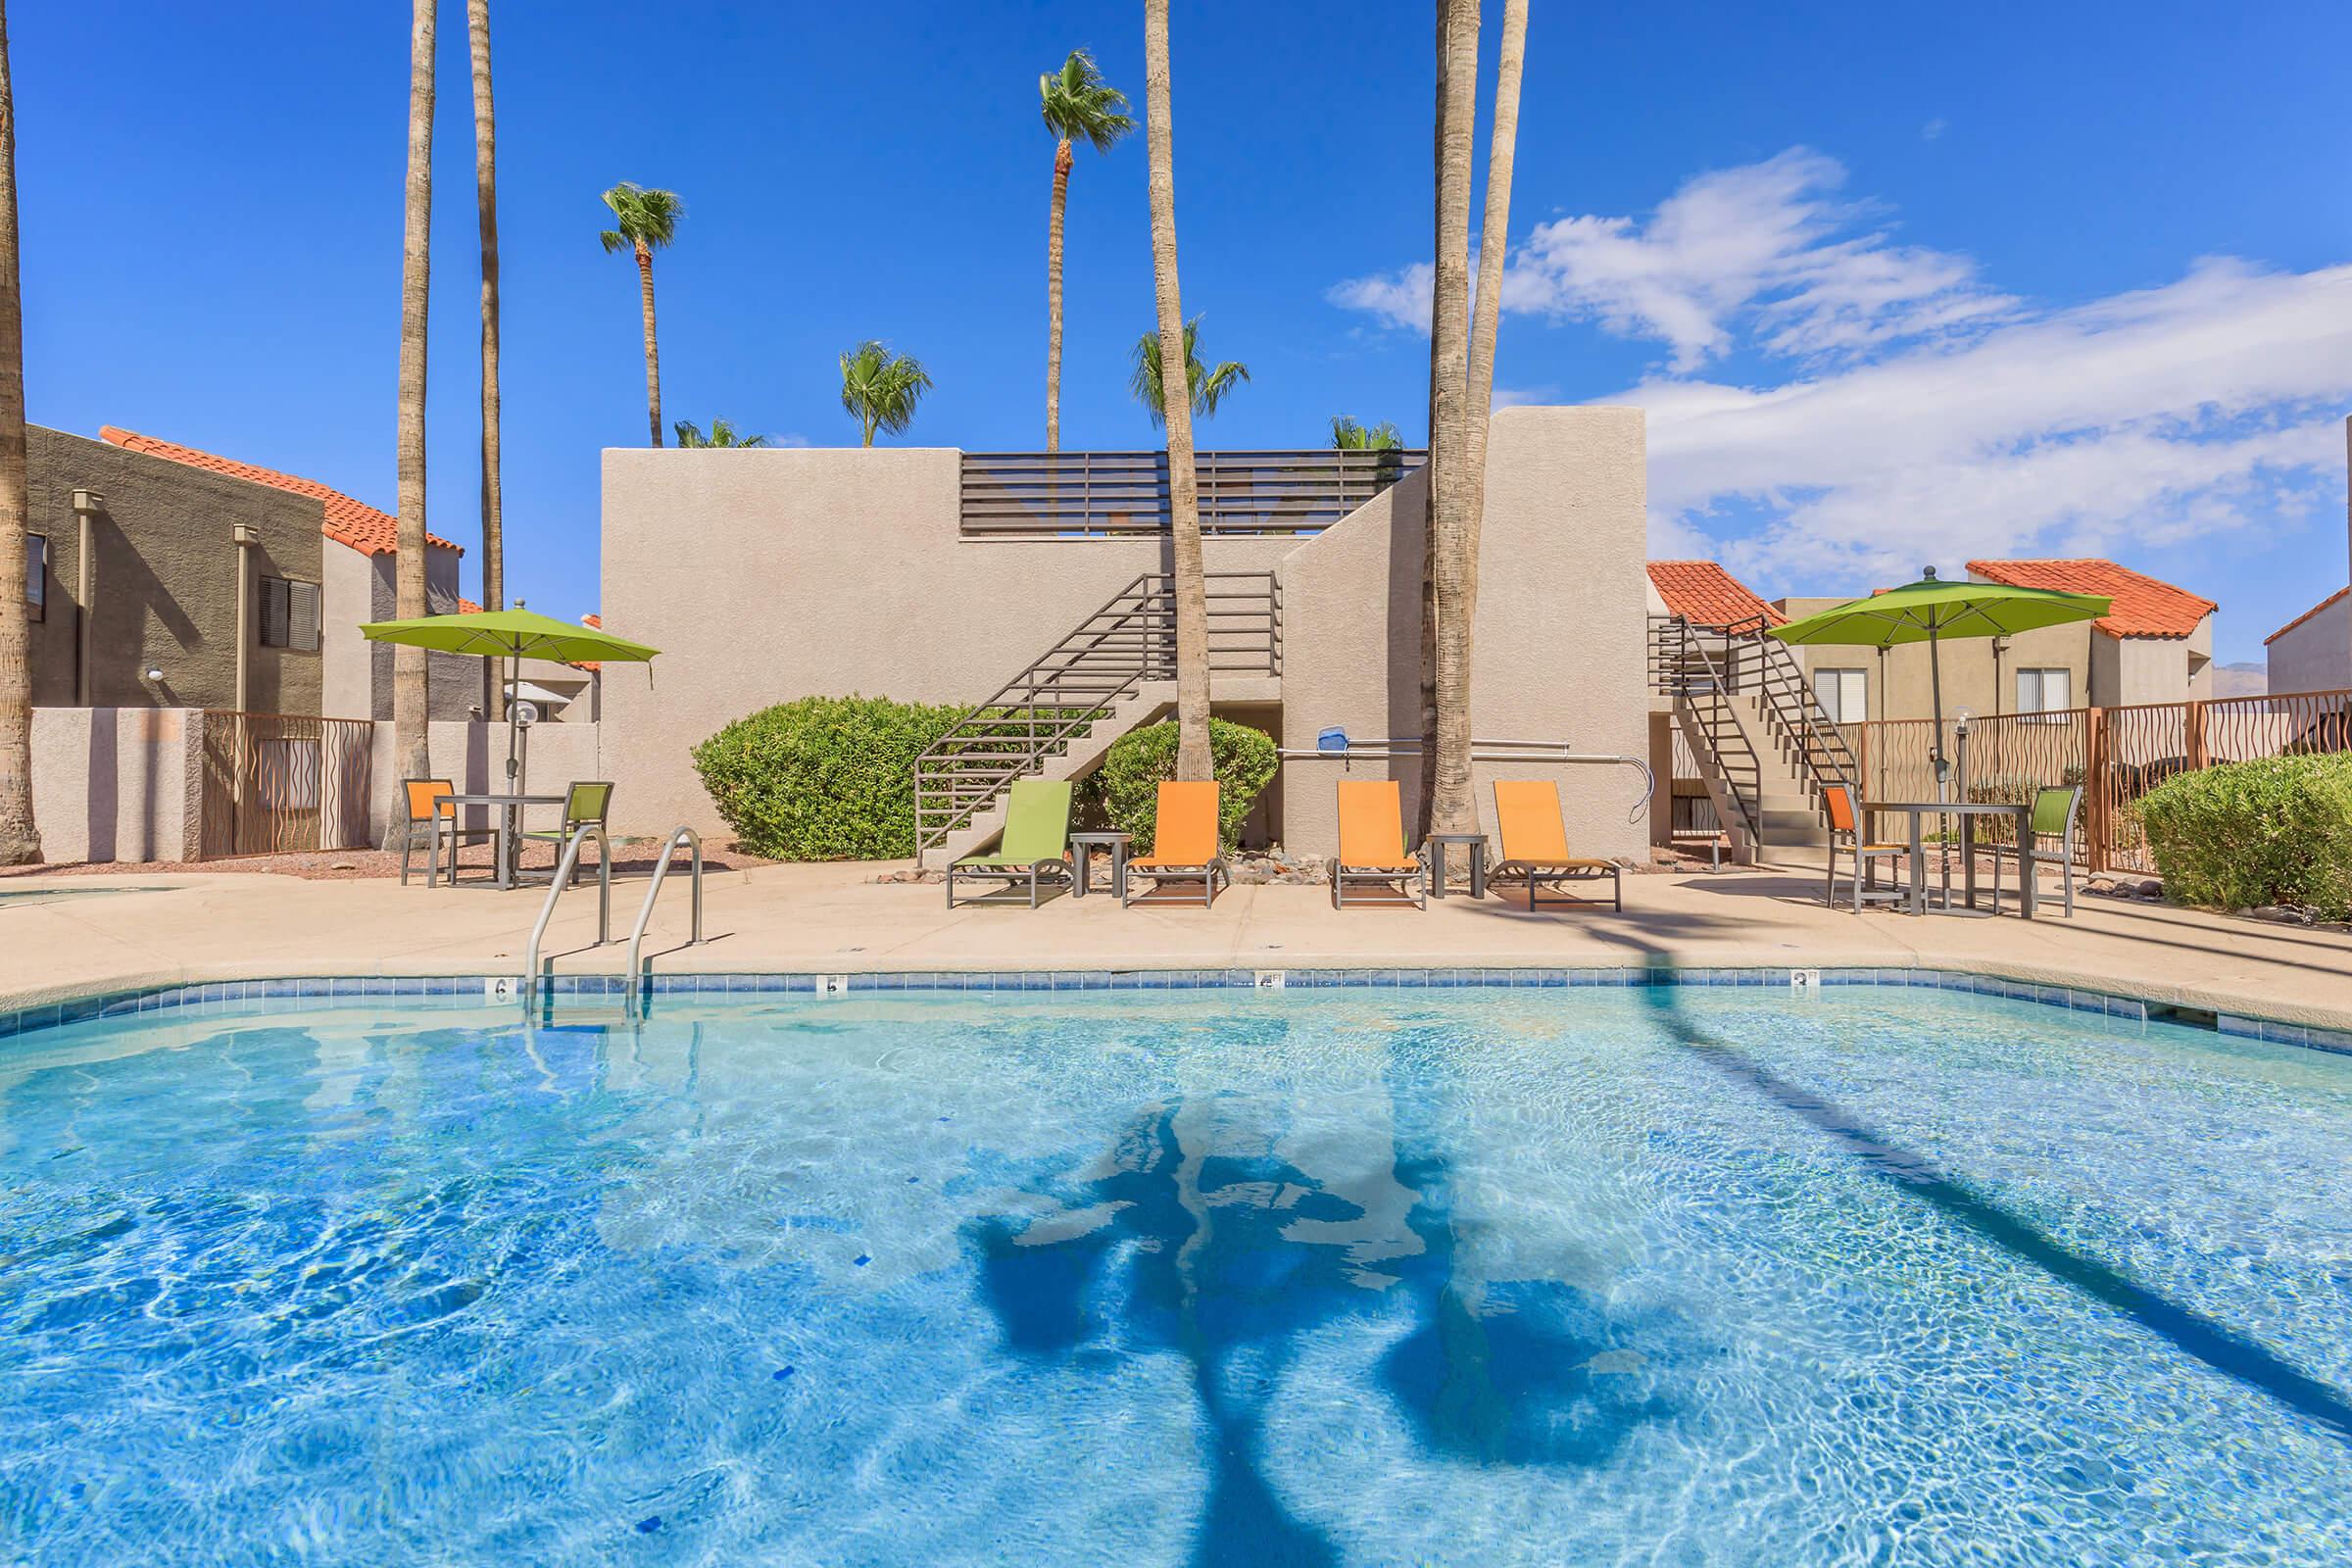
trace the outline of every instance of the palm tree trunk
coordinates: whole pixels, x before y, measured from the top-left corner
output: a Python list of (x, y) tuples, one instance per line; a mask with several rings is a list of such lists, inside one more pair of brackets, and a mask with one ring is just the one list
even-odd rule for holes
[(30, 675), (25, 583), (29, 502), (23, 366), (23, 335), (12, 76), (9, 69), (4, 0), (0, 0), (0, 864), (29, 864), (40, 860), (40, 844), (30, 800)]
[(1473, 831), (1477, 824), (1468, 762), (1467, 668), (1460, 662), (1468, 644), (1463, 616), (1462, 528), (1468, 450), (1469, 206), (1474, 146), (1479, 7), (1477, 0), (1439, 0), (1438, 21), (1435, 255), (1434, 259), (1429, 484), (1425, 553), (1424, 703), (1420, 788), (1430, 831)]
[(1505, 0), (1476, 297), (1470, 334), (1464, 410), (1467, 443), (1459, 478), (1457, 531), (1440, 574), (1453, 583), (1448, 611), (1439, 621), (1435, 662), (1438, 738), (1433, 795), (1433, 819), (1442, 831), (1475, 831), (1478, 819), (1471, 761), (1471, 693), (1488, 437), (1515, 152), (1515, 144), (1528, 18), (1528, 0)]
[(1073, 161), (1072, 145), (1066, 136), (1058, 140), (1054, 163), (1049, 232), (1049, 275), (1048, 279), (1049, 342), (1046, 411), (1047, 418), (1047, 452), (1057, 452), (1059, 432), (1059, 391), (1063, 328), (1062, 281), (1066, 197)]
[[(488, 0), (466, 0), (473, 97), (481, 279), (481, 505), (483, 607), (494, 612), (504, 608), (499, 356), (500, 325), (498, 242), (495, 186), (495, 119), (492, 86)], [(506, 717), (506, 682), (498, 681), (496, 696), (486, 710), (495, 721)]]
[[(1175, 777), (1180, 780), (1204, 781), (1214, 777), (1208, 732), (1209, 685), (1204, 572), (1189, 390), (1186, 379), (1173, 187), (1169, 24), (1169, 0), (1145, 0), (1145, 27), (1150, 206), (1156, 312), (1163, 371), (1161, 393), (1170, 486), (1179, 736)], [(1163, 373), (1170, 365), (1180, 369), (1174, 378)]]
[(651, 249), (640, 241), (634, 249), (641, 279), (641, 294), (651, 443), (654, 448), (662, 447), (659, 364), (656, 329), (656, 317)]
[[(412, 83), (408, 136), (398, 384), (397, 444), (396, 615), (405, 619), (427, 614), (425, 410), (432, 137), (435, 89), (436, 0), (413, 0)], [(429, 776), (427, 657), (421, 647), (394, 647), (395, 750), (405, 778)]]
[(500, 288), (495, 164), (495, 118), (492, 80), (488, 0), (467, 0), (476, 156), (477, 208), (481, 260), (481, 352), (482, 464), (481, 488), (484, 608), (504, 609), (499, 356), (500, 336)]

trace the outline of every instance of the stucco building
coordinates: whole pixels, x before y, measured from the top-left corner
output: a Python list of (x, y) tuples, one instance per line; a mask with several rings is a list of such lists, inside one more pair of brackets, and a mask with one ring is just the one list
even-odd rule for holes
[[(328, 547), (312, 546), (313, 580), (321, 585), (317, 690), (313, 706), (302, 710), (256, 707), (264, 711), (306, 711), (328, 717), (390, 720), (392, 648), (365, 641), (358, 629), (362, 622), (392, 618), (396, 613), (397, 521), (392, 515), (323, 483), (109, 425), (101, 428), (100, 440), (122, 453), (159, 461), (177, 473), (195, 472), (307, 501), (311, 528)], [(485, 702), (485, 661), (437, 653), (427, 657), (430, 716), (436, 720), (462, 720)], [(463, 550), (452, 541), (427, 533), (427, 613), (441, 614), (479, 608), (462, 599), (459, 580)]]
[(33, 705), (37, 708), (237, 708), (301, 714), (319, 713), (324, 680), (322, 509), (319, 501), (225, 473), (197, 471), (112, 443), (28, 425), (27, 606)]
[[(1169, 564), (1149, 454), (1064, 455), (1043, 482), (1006, 479), (1003, 463), (951, 450), (615, 450), (604, 453), (603, 608), (612, 625), (663, 650), (653, 676), (622, 669), (603, 686), (604, 757), (616, 785), (615, 827), (637, 833), (718, 823), (689, 757), (694, 745), (741, 715), (797, 696), (857, 694), (937, 704), (978, 705), (1055, 648), (1084, 647), (1090, 618)], [(1304, 854), (1336, 849), (1335, 784), (1344, 776), (1417, 780), (1417, 760), (1394, 755), (1342, 761), (1309, 755), (1321, 730), (1341, 728), (1357, 744), (1418, 736), (1420, 547), (1426, 481), (1400, 466), (1373, 495), (1309, 521), (1298, 496), (1267, 479), (1250, 504), (1231, 500), (1242, 479), (1203, 478), (1206, 505), (1227, 509), (1204, 547), (1223, 653), (1211, 686), (1218, 711), (1268, 730), (1290, 753), (1266, 808), (1264, 835)], [(1472, 726), (1480, 738), (1568, 742), (1580, 753), (1642, 757), (1646, 751), (1642, 574), (1645, 543), (1642, 417), (1639, 410), (1513, 408), (1491, 424)], [(1611, 764), (1552, 763), (1582, 854), (1639, 855), (1647, 835), (1631, 813), (1642, 793), (1639, 772)], [(1065, 777), (1091, 768), (1116, 734), (1171, 712), (1174, 683), (1153, 676), (1046, 765)], [(951, 852), (985, 834), (985, 815), (940, 847)], [(1476, 769), (1482, 813), (1491, 815), (1492, 764)], [(1140, 471), (1115, 483), (1083, 466)], [(1263, 514), (1237, 524), (1229, 512), (1247, 505)], [(1302, 469), (1336, 455), (1292, 454)]]

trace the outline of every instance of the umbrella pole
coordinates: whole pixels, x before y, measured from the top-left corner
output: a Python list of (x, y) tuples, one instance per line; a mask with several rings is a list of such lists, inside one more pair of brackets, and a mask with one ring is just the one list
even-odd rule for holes
[(1931, 620), (1928, 629), (1931, 664), (1932, 705), (1934, 713), (1933, 752), (1934, 770), (1939, 805), (1948, 799), (1947, 763), (1944, 752), (1937, 631), (1935, 621)]

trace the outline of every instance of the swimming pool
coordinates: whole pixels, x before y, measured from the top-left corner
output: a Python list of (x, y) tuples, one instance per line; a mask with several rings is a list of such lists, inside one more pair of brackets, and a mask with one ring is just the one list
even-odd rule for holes
[(313, 1009), (100, 1018), (0, 1040), (0, 1558), (62, 1562), (1551, 1563), (2334, 1562), (2352, 1550), (2352, 1057), (1988, 998), (1862, 986), (1820, 994), (1637, 987), (1590, 990), (746, 998), (663, 1007), (650, 1023), (523, 1027), (512, 1011), (386, 999)]

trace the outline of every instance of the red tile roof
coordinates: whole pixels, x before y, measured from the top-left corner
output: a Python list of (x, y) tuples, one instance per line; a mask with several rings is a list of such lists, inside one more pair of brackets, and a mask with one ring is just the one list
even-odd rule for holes
[[(591, 612), (581, 615), (581, 621), (584, 626), (595, 629), (602, 629), (601, 613)], [(574, 667), (591, 672), (601, 671), (601, 662), (577, 662)]]
[(2265, 640), (2267, 646), (2352, 595), (2352, 586), (2336, 591), (2281, 627)]
[[(323, 535), (364, 554), (373, 556), (394, 554), (397, 547), (397, 522), (393, 516), (320, 483), (108, 425), (100, 428), (99, 439), (128, 450), (318, 499), (324, 504)], [(462, 547), (428, 532), (427, 544), (462, 552)]]
[(2104, 596), (2112, 599), (2111, 613), (2092, 622), (2095, 629), (2114, 637), (2182, 638), (2192, 634), (2204, 617), (2218, 610), (2217, 603), (2101, 558), (2012, 561), (1970, 561), (1967, 569), (1983, 578), (2011, 586)]
[(1762, 615), (1769, 624), (1782, 624), (1788, 619), (1716, 563), (1704, 561), (1653, 561), (1647, 564), (1648, 574), (1670, 612), (1701, 625), (1729, 625)]

